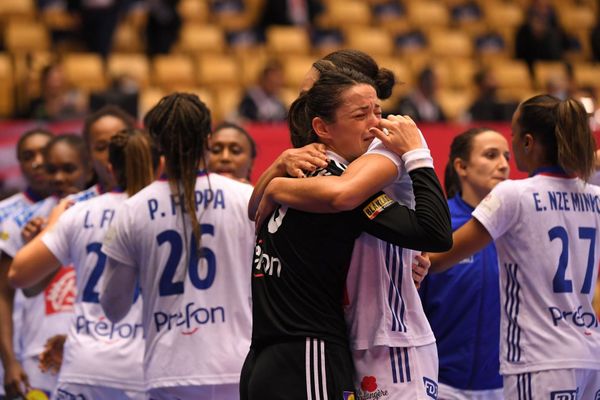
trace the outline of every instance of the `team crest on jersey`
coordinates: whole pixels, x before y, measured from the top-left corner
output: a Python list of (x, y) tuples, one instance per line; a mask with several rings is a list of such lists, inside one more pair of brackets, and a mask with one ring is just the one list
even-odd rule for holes
[(354, 392), (348, 391), (344, 391), (343, 394), (343, 400), (355, 400), (355, 397)]
[(363, 209), (363, 213), (371, 220), (372, 220), (387, 207), (388, 207), (395, 202), (388, 195), (382, 194), (373, 200), (366, 206)]
[(9, 239), (9, 233), (5, 231), (1, 231), (0, 234), (0, 240), (1, 240), (5, 241)]
[(433, 380), (429, 378), (425, 377), (423, 377), (423, 379), (425, 390), (427, 396), (433, 399), (437, 399), (438, 397), (438, 383)]
[(554, 391), (550, 393), (550, 399), (553, 400), (577, 400), (578, 396), (578, 389), (574, 390), (568, 390)]
[(72, 312), (74, 308), (74, 303), (76, 295), (76, 276), (73, 266), (69, 266), (65, 267), (61, 267), (44, 291), (45, 305), (45, 309), (46, 315), (50, 315), (63, 312)]
[(360, 388), (357, 393), (358, 400), (377, 400), (384, 399), (388, 397), (388, 391), (383, 389), (378, 386), (377, 380), (375, 376), (364, 376), (361, 381)]

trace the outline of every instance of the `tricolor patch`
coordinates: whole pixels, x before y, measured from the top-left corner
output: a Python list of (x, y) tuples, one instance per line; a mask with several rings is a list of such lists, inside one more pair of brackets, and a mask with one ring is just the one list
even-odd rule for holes
[(381, 194), (380, 196), (371, 201), (368, 205), (363, 208), (363, 212), (371, 221), (381, 212), (390, 205), (394, 203), (394, 200), (389, 197), (389, 196), (385, 194)]

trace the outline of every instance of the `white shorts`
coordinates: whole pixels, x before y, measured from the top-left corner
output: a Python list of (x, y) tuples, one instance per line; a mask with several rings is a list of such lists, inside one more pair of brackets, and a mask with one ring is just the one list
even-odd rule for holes
[(146, 396), (144, 391), (130, 391), (121, 389), (99, 386), (70, 383), (59, 383), (52, 397), (53, 400), (145, 400)]
[(33, 357), (27, 357), (23, 360), (22, 365), (23, 368), (28, 377), (30, 384), (33, 389), (41, 390), (49, 394), (55, 390), (57, 383), (57, 375), (50, 373), (43, 373), (39, 367), (39, 359), (38, 355)]
[(437, 381), (438, 375), (438, 359), (436, 343), (424, 346), (403, 348), (399, 347), (393, 348), (382, 346), (375, 347), (367, 350), (353, 350), (353, 356), (356, 372), (355, 383), (357, 390), (356, 399), (401, 400), (428, 400), (437, 399), (438, 389)]
[(191, 386), (179, 386), (158, 388), (149, 390), (147, 393), (149, 400), (177, 400), (184, 399), (219, 400), (239, 400), (239, 384), (234, 384), (213, 385)]
[(504, 400), (503, 388), (487, 390), (468, 390), (458, 389), (442, 383), (438, 383), (438, 400)]
[(558, 369), (512, 375), (504, 375), (503, 379), (504, 383), (504, 394), (506, 399), (527, 400), (539, 399), (560, 400), (600, 400), (600, 370), (576, 369)]

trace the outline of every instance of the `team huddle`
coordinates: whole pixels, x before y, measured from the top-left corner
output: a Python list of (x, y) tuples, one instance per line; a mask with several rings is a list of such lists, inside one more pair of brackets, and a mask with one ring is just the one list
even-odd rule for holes
[[(322, 400), (331, 399), (600, 399), (600, 331), (592, 304), (600, 254), (599, 187), (587, 182), (593, 172), (595, 142), (579, 102), (540, 94), (521, 103), (512, 120), (512, 155), (528, 179), (509, 181), (509, 146), (502, 134), (486, 128), (472, 129), (453, 139), (443, 190), (435, 172), (426, 137), (409, 117), (393, 115), (382, 118), (381, 102), (390, 96), (396, 78), (365, 53), (343, 49), (314, 62), (287, 116), (293, 147), (280, 155), (253, 186), (247, 182), (256, 146), (244, 130), (228, 123), (213, 129), (209, 108), (194, 94), (176, 93), (166, 96), (144, 117), (144, 130), (134, 129), (134, 122), (118, 108), (105, 108), (87, 118), (82, 137), (35, 130), (22, 136), (16, 150), (29, 188), (0, 203), (0, 343), (6, 398), (101, 399)], [(226, 151), (239, 156), (247, 148), (249, 165), (235, 166), (211, 160), (211, 154)], [(243, 145), (230, 145), (235, 131), (243, 138)]]

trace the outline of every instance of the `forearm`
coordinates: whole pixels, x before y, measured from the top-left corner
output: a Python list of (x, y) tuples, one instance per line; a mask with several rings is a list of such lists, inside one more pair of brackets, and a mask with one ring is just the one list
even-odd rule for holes
[(112, 258), (108, 257), (105, 269), (104, 284), (100, 298), (101, 305), (108, 319), (115, 323), (123, 319), (131, 307), (133, 300), (137, 278), (137, 269), (133, 267), (122, 264)]
[(308, 212), (321, 213), (327, 213), (345, 211), (354, 209), (371, 196), (392, 183), (397, 177), (397, 168), (388, 158), (380, 155), (364, 155), (355, 160), (341, 176), (321, 176), (303, 179), (274, 179), (268, 188), (268, 194), (277, 203), (283, 204), (293, 208)]
[(30, 288), (41, 283), (47, 283), (48, 277), (53, 275), (60, 267), (60, 262), (48, 248), (41, 239), (41, 235), (39, 235), (18, 251), (11, 264), (8, 277), (10, 285), (16, 288)]
[(492, 242), (492, 238), (485, 227), (473, 217), (468, 222), (455, 231), (453, 235), (453, 246), (450, 250), (443, 253), (436, 253), (430, 255), (431, 264), (430, 271), (434, 273), (442, 272), (457, 264), (461, 261), (479, 251)]
[(267, 187), (272, 180), (277, 177), (283, 177), (287, 175), (284, 167), (281, 162), (281, 157), (279, 157), (259, 178), (255, 186), (248, 205), (248, 217), (253, 221), (255, 220), (255, 216), (259, 205)]
[(413, 190), (415, 198), (415, 210), (394, 203), (390, 205), (393, 200), (383, 194), (383, 193), (362, 205), (358, 210), (369, 217), (371, 221), (367, 225), (365, 231), (385, 241), (416, 250), (437, 252), (448, 250), (452, 245), (452, 235), (449, 211), (441, 187), (432, 168), (421, 168), (411, 172), (411, 178), (413, 182)]

